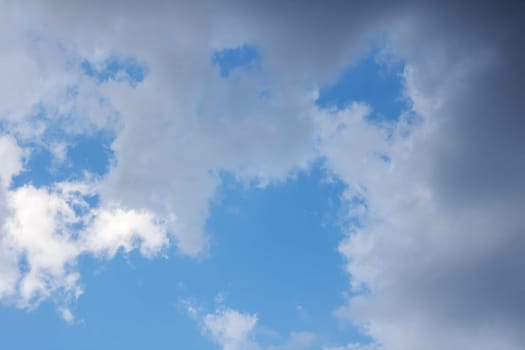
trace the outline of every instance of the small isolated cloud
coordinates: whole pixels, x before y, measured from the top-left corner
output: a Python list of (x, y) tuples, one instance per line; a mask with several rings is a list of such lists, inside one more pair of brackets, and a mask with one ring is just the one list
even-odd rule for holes
[(235, 310), (229, 309), (222, 310), (218, 310), (215, 314), (206, 314), (203, 318), (202, 322), (205, 330), (217, 344), (221, 345), (224, 350), (256, 349), (256, 345), (252, 340), (252, 333), (257, 322), (257, 316), (255, 315), (241, 313)]
[(68, 323), (72, 324), (75, 320), (75, 318), (73, 314), (69, 308), (61, 308), (58, 310), (61, 317), (63, 319)]
[(314, 333), (305, 331), (299, 332), (292, 332), (285, 340), (278, 344), (266, 344), (269, 342), (259, 338), (264, 335), (268, 335), (275, 343), (275, 339), (280, 337), (275, 331), (262, 327), (258, 323), (259, 320), (257, 314), (246, 313), (224, 306), (220, 306), (215, 312), (209, 313), (204, 313), (197, 307), (189, 302), (183, 302), (184, 306), (189, 316), (195, 320), (199, 325), (204, 335), (208, 337), (215, 343), (225, 350), (304, 350), (311, 349), (316, 343), (317, 337)]
[(260, 348), (254, 341), (254, 330), (257, 323), (258, 319), (256, 314), (243, 313), (233, 309), (225, 307), (221, 307), (214, 312), (203, 314), (194, 306), (190, 303), (185, 303), (186, 310), (190, 316), (197, 321), (204, 335), (208, 336), (211, 340), (225, 350), (240, 350), (244, 349), (248, 350), (252, 349), (255, 350)]

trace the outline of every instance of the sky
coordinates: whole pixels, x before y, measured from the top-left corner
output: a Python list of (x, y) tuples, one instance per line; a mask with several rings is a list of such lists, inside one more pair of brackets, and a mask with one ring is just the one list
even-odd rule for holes
[(525, 7), (519, 2), (416, 1), (383, 2), (325, 1), (97, 1), (0, 1), (0, 161), (0, 347), (7, 349), (85, 349), (352, 350), (521, 350), (525, 341), (525, 222), (525, 152), (524, 45)]

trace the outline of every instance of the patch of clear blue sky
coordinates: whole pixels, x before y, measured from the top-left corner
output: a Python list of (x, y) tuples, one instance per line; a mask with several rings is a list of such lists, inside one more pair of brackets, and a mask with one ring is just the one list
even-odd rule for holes
[(102, 62), (92, 62), (88, 60), (81, 61), (81, 67), (84, 73), (89, 76), (94, 78), (99, 83), (103, 83), (109, 80), (123, 81), (127, 82), (131, 85), (136, 85), (144, 80), (147, 72), (146, 66), (135, 59), (130, 57), (123, 57), (116, 55), (112, 55)]
[[(340, 199), (345, 186), (338, 181), (327, 183), (322, 161), (317, 161), (310, 170), (286, 182), (259, 189), (238, 183), (231, 174), (222, 174), (223, 183), (212, 203), (206, 227), (212, 238), (209, 256), (198, 260), (177, 255), (171, 250), (168, 258), (146, 259), (135, 253), (125, 256), (121, 254), (111, 261), (100, 261), (88, 256), (82, 257), (79, 263), (85, 293), (73, 307), (73, 311), (80, 323), (70, 326), (58, 317), (53, 302), (46, 302), (35, 311), (25, 312), (9, 307), (0, 308), (0, 338), (12, 348), (23, 349), (45, 348), (57, 350), (66, 349), (174, 349), (217, 349), (202, 333), (196, 324), (186, 313), (180, 301), (189, 299), (211, 311), (216, 307), (214, 300), (219, 293), (224, 296), (226, 305), (244, 312), (258, 313), (261, 326), (273, 329), (284, 336), (293, 331), (313, 331), (327, 344), (342, 344), (368, 340), (348, 325), (342, 328), (331, 312), (344, 303), (343, 293), (348, 290), (348, 279), (337, 247), (342, 237), (339, 216), (345, 205)], [(51, 140), (67, 140), (70, 144), (65, 163), (57, 165), (46, 148), (36, 145), (23, 173), (15, 179), (15, 186), (30, 182), (38, 186), (77, 177), (85, 170), (101, 175), (108, 171), (113, 154), (110, 147), (114, 135), (102, 132), (70, 138), (56, 129), (46, 136)], [(342, 107), (354, 100), (366, 101), (384, 117), (394, 119), (403, 107), (398, 101), (402, 91), (397, 69), (385, 71), (372, 55), (349, 67), (334, 84), (322, 88), (317, 104), (321, 107)], [(260, 64), (260, 54), (251, 46), (212, 53), (212, 61), (225, 78), (235, 69), (252, 69), (255, 63)], [(84, 71), (100, 83), (119, 76), (124, 68), (113, 62), (101, 70)], [(259, 335), (261, 342), (273, 342)]]
[(407, 103), (403, 95), (403, 85), (401, 77), (404, 67), (402, 63), (381, 60), (376, 52), (374, 51), (354, 64), (348, 66), (335, 82), (322, 87), (319, 92), (319, 96), (315, 104), (322, 108), (328, 108), (343, 109), (350, 103), (355, 101), (364, 102), (371, 106), (373, 111), (369, 118), (370, 122), (389, 121), (394, 121), (398, 119), (402, 112), (407, 107)]
[(219, 50), (213, 52), (211, 57), (212, 63), (218, 66), (221, 77), (228, 77), (233, 70), (238, 69), (252, 70), (258, 68), (261, 62), (261, 55), (257, 48), (246, 44), (239, 47), (231, 48), (226, 48)]
[[(82, 180), (86, 171), (96, 176), (103, 176), (109, 169), (113, 156), (113, 152), (111, 149), (111, 143), (113, 140), (113, 135), (109, 132), (100, 131), (85, 135), (67, 136), (58, 129), (54, 132), (50, 130), (44, 137), (44, 142), (23, 145), (30, 148), (30, 154), (22, 172), (13, 179), (12, 186), (16, 188), (27, 183), (31, 183), (36, 187), (45, 186), (60, 181), (67, 181)], [(65, 151), (65, 159), (62, 161), (56, 159), (52, 153), (48, 145), (55, 143), (64, 143), (68, 145)]]
[[(344, 187), (340, 182), (326, 183), (322, 164), (318, 163), (307, 173), (300, 173), (295, 180), (261, 189), (245, 186), (226, 173), (223, 177), (223, 185), (213, 203), (207, 229), (212, 235), (211, 249), (207, 258), (196, 260), (171, 254), (168, 259), (147, 260), (135, 254), (105, 262), (95, 261), (89, 257), (84, 257), (79, 264), (86, 292), (73, 309), (77, 317), (84, 323), (69, 328), (59, 319), (50, 303), (30, 313), (6, 309), (0, 312), (0, 328), (6, 341), (17, 341), (21, 349), (29, 349), (38, 344), (52, 344), (52, 349), (107, 349), (114, 348), (141, 349), (145, 347), (159, 349), (183, 348), (188, 349), (215, 349), (214, 345), (204, 338), (195, 322), (189, 318), (181, 304), (181, 300), (190, 299), (202, 304), (210, 311), (214, 311), (216, 294), (221, 293), (225, 298), (225, 304), (241, 311), (259, 314), (260, 324), (287, 336), (288, 332), (308, 330), (316, 332), (320, 338), (332, 342), (345, 342), (360, 339), (356, 332), (349, 328), (341, 332), (332, 314), (334, 309), (345, 302), (341, 292), (347, 288), (347, 280), (337, 248), (341, 236), (338, 224), (340, 194)], [(270, 343), (278, 340), (258, 335), (260, 341)]]

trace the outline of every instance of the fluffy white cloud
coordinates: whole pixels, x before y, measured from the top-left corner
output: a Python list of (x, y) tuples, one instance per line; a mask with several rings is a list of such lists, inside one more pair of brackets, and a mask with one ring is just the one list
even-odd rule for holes
[(208, 332), (213, 341), (219, 345), (225, 350), (258, 349), (258, 346), (252, 341), (252, 333), (257, 322), (257, 315), (241, 313), (232, 309), (219, 309), (217, 313), (207, 314), (203, 317), (202, 322), (205, 332)]
[(51, 292), (63, 288), (69, 292), (71, 288), (75, 288), (77, 275), (68, 271), (67, 266), (73, 263), (80, 252), (80, 247), (76, 245), (72, 237), (74, 232), (68, 228), (77, 223), (79, 219), (74, 210), (68, 202), (68, 194), (51, 193), (44, 189), (37, 189), (31, 186), (24, 186), (8, 194), (8, 206), (10, 213), (3, 227), (3, 243), (16, 253), (19, 259), (23, 259), (21, 269), (26, 270), (21, 279), (19, 286), (21, 302), (24, 306), (39, 301), (34, 299), (49, 297)]
[(101, 254), (108, 257), (113, 257), (120, 250), (127, 253), (134, 249), (138, 248), (144, 256), (151, 256), (156, 254), (169, 244), (165, 225), (156, 218), (152, 213), (145, 210), (127, 210), (123, 209), (117, 205), (113, 205), (108, 208), (95, 209), (91, 215), (94, 217), (83, 234), (85, 238), (85, 245), (87, 250), (96, 254)]
[(5, 294), (10, 294), (21, 307), (35, 306), (43, 299), (51, 297), (54, 292), (63, 292), (66, 298), (76, 298), (82, 292), (78, 284), (79, 275), (75, 271), (75, 265), (79, 255), (86, 254), (110, 258), (120, 250), (127, 252), (137, 248), (146, 256), (151, 256), (160, 252), (168, 243), (168, 237), (164, 226), (154, 215), (146, 211), (127, 210), (116, 206), (105, 208), (90, 208), (84, 198), (86, 186), (67, 183), (59, 183), (48, 189), (26, 185), (7, 193), (7, 210), (8, 214), (2, 227), (0, 244), (6, 253), (3, 261), (10, 272), (4, 275), (3, 280)]
[[(0, 141), (0, 152), (4, 157), (5, 162), (0, 165), (0, 172), (3, 186), (0, 190), (1, 217), (0, 236), (0, 297), (5, 301), (11, 301), (22, 307), (32, 307), (38, 305), (41, 300), (52, 297), (56, 293), (61, 293), (64, 304), (72, 301), (82, 293), (79, 283), (79, 274), (74, 270), (79, 255), (88, 254), (98, 257), (111, 258), (120, 250), (127, 252), (138, 248), (144, 256), (152, 256), (162, 251), (168, 244), (168, 234), (164, 223), (149, 211), (126, 209), (116, 204), (96, 208), (92, 208), (86, 200), (85, 196), (93, 194), (94, 186), (88, 183), (76, 183), (60, 182), (48, 187), (37, 188), (29, 184), (13, 189), (8, 187), (12, 177), (22, 170), (22, 157), (24, 152), (12, 138), (2, 137)], [(73, 317), (69, 309), (63, 307), (61, 314), (66, 320), (72, 321)]]
[[(278, 344), (267, 344), (268, 342), (263, 339), (259, 339), (265, 332), (258, 328), (258, 318), (256, 314), (245, 313), (225, 306), (221, 304), (214, 313), (205, 313), (188, 303), (184, 303), (188, 313), (199, 325), (204, 335), (208, 336), (211, 340), (225, 350), (235, 350), (239, 349), (254, 350), (301, 350), (312, 349), (316, 344), (317, 337), (314, 333), (305, 331), (299, 332), (292, 332), (287, 339)], [(271, 331), (274, 336), (278, 333)]]

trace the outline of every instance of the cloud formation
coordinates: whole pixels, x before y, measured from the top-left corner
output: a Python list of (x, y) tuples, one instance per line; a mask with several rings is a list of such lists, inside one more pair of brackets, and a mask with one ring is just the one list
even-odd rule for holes
[[(91, 208), (86, 198), (92, 191), (86, 184), (61, 182), (55, 184), (50, 188), (37, 188), (31, 185), (25, 185), (14, 190), (8, 190), (3, 193), (4, 209), (0, 246), (2, 250), (0, 286), (0, 297), (4, 300), (9, 300), (24, 308), (37, 306), (42, 300), (53, 297), (58, 292), (65, 305), (74, 300), (83, 292), (78, 283), (79, 275), (75, 270), (77, 259), (82, 255), (91, 255), (96, 257), (111, 258), (119, 251), (128, 252), (137, 248), (145, 256), (157, 255), (168, 243), (168, 238), (164, 223), (148, 211), (126, 210), (119, 206)], [(70, 311), (64, 313), (66, 320), (72, 320)]]
[(202, 321), (205, 331), (208, 332), (212, 339), (225, 350), (255, 349), (257, 346), (251, 339), (251, 334), (257, 322), (257, 315), (244, 314), (232, 309), (223, 309), (225, 310), (220, 310), (215, 314), (207, 314), (204, 316)]
[(329, 146), (338, 152), (330, 157), (336, 171), (347, 182), (361, 185), (368, 210), (361, 218), (362, 225), (341, 244), (340, 250), (348, 260), (348, 267), (354, 291), (366, 285), (367, 292), (350, 300), (348, 306), (337, 313), (360, 324), (386, 349), (439, 349), (443, 347), (457, 349), (519, 349), (523, 341), (522, 296), (525, 284), (519, 273), (523, 264), (523, 234), (525, 230), (520, 214), (524, 209), (522, 180), (525, 170), (524, 145), (522, 137), (524, 104), (519, 97), (517, 76), (523, 76), (523, 67), (514, 64), (524, 51), (517, 38), (516, 23), (512, 21), (512, 6), (489, 10), (484, 8), (472, 9), (456, 4), (454, 10), (438, 8), (435, 13), (417, 12), (418, 18), (400, 23), (393, 31), (392, 46), (407, 62), (404, 75), (407, 96), (413, 104), (412, 110), (423, 119), (421, 126), (411, 128), (409, 137), (404, 137), (404, 126), (388, 140), (389, 146), (383, 149), (391, 160), (380, 169), (368, 167), (362, 175), (351, 164), (351, 159), (342, 157), (348, 139), (356, 139), (355, 135), (331, 139)]
[[(167, 1), (154, 3), (113, 1), (87, 4), (61, 1), (23, 3), (2, 0), (0, 74), (11, 77), (0, 82), (0, 117), (3, 135), (0, 139), (1, 220), (3, 224), (0, 239), (0, 296), (27, 306), (62, 289), (75, 296), (79, 289), (74, 264), (80, 254), (111, 257), (119, 250), (139, 249), (147, 256), (161, 252), (173, 236), (179, 253), (196, 255), (206, 250), (209, 233), (203, 231), (210, 200), (220, 182), (220, 171), (233, 172), (240, 180), (264, 183), (287, 180), (294, 171), (308, 168), (314, 159), (325, 158), (327, 169), (348, 185), (345, 196), (352, 205), (348, 216), (358, 221), (339, 248), (346, 260), (352, 292), (361, 293), (336, 312), (360, 326), (382, 349), (519, 349), (524, 342), (524, 251), (525, 167), (523, 78), (523, 5), (514, 1), (471, 3), (456, 1), (433, 1), (368, 4), (341, 1), (317, 2), (197, 2), (190, 4)], [(405, 96), (410, 106), (398, 122), (387, 125), (370, 124), (366, 117), (374, 110), (358, 100), (339, 111), (319, 110), (315, 105), (315, 90), (379, 40), (386, 54), (404, 62)], [(59, 183), (40, 189), (29, 184), (11, 189), (11, 178), (22, 170), (28, 140), (53, 147), (44, 136), (47, 129), (57, 125), (73, 136), (95, 130), (112, 130), (116, 162), (107, 175), (88, 185)], [(261, 50), (263, 77), (238, 70), (223, 78), (209, 60), (215, 49), (240, 47), (247, 43)], [(147, 77), (137, 85), (121, 79), (98, 80), (84, 73), (80, 62), (100, 63), (116, 55), (135, 58), (147, 66)], [(236, 338), (242, 343), (255, 324), (253, 316), (227, 311), (208, 317), (209, 330), (216, 342), (235, 350)], [(101, 199), (100, 207), (91, 208), (82, 197), (93, 190)], [(217, 327), (219, 318), (231, 321), (232, 328)]]
[(275, 336), (275, 332), (269, 329), (259, 329), (257, 314), (244, 313), (232, 308), (220, 304), (215, 312), (205, 313), (193, 306), (189, 303), (185, 303), (188, 314), (198, 323), (204, 335), (208, 336), (212, 341), (224, 350), (238, 350), (242, 349), (253, 350), (303, 350), (312, 349), (316, 344), (317, 339), (314, 333), (305, 331), (299, 332), (291, 332), (288, 339), (278, 344), (265, 344), (268, 342), (256, 338), (261, 333), (269, 333)]

